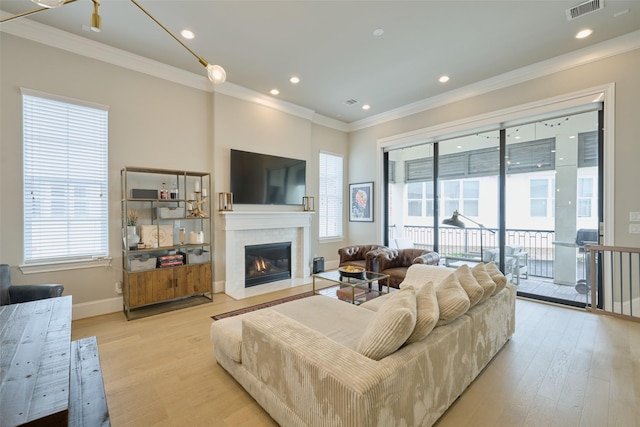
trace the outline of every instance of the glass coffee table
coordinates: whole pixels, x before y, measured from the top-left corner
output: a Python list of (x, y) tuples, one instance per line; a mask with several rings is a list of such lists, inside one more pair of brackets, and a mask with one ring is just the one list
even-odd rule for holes
[[(313, 279), (313, 293), (318, 294), (319, 292), (316, 286), (316, 280), (325, 280), (341, 286), (336, 292), (338, 298), (356, 304), (365, 302), (372, 298), (389, 292), (389, 288), (384, 286), (375, 286), (379, 289), (373, 289), (371, 285), (379, 280), (386, 279), (389, 275), (382, 274), (373, 272), (365, 271), (362, 278), (350, 277), (342, 274), (337, 270), (323, 272), (312, 275)], [(386, 287), (386, 292), (383, 291)]]

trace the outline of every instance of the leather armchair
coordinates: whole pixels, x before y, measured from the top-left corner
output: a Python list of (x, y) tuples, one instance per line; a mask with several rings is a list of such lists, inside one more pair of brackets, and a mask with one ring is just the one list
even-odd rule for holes
[(64, 289), (63, 285), (57, 284), (20, 285), (12, 285), (10, 279), (10, 266), (6, 264), (0, 264), (0, 305), (5, 305), (25, 302), (61, 296)]
[(388, 251), (389, 249), (385, 246), (372, 244), (374, 245), (356, 245), (340, 248), (338, 251), (340, 259), (339, 267), (350, 265), (362, 267), (367, 271), (372, 271), (371, 261), (374, 255), (380, 251)]
[(390, 287), (399, 288), (400, 283), (404, 280), (407, 270), (412, 265), (418, 263), (432, 265), (438, 265), (440, 258), (438, 252), (420, 249), (411, 248), (407, 249), (390, 250), (375, 254), (372, 260), (372, 271), (388, 275), (391, 277), (379, 281), (379, 285), (390, 286)]

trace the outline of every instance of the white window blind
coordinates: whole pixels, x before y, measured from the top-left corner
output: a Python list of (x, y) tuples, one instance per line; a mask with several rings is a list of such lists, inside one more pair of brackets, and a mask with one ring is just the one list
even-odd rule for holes
[(108, 255), (107, 229), (108, 225), (108, 139), (107, 108), (84, 105), (80, 102), (69, 102), (30, 91), (23, 90), (23, 142), (24, 258), (25, 264), (80, 261)]
[(319, 178), (319, 238), (333, 238), (342, 236), (343, 210), (343, 159), (341, 156), (324, 153), (320, 153)]

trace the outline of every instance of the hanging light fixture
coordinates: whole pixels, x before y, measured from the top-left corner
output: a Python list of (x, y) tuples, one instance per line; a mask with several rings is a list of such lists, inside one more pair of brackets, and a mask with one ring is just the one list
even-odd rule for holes
[[(215, 84), (220, 84), (226, 81), (226, 73), (223, 67), (217, 65), (209, 64), (207, 60), (197, 54), (178, 38), (154, 17), (135, 0), (130, 1), (137, 7), (196, 58), (206, 69), (209, 80)], [(77, 0), (30, 0), (34, 3), (38, 4), (41, 8), (19, 14), (9, 17), (0, 20), (1, 23), (52, 8), (56, 8), (69, 3), (75, 2)], [(101, 19), (99, 12), (100, 0), (92, 0), (94, 7), (94, 11), (91, 17), (91, 31), (97, 32), (101, 32)]]
[(37, 4), (42, 7), (47, 8), (56, 8), (63, 5), (65, 2), (65, 0), (30, 0), (34, 3)]
[(226, 72), (221, 66), (209, 64), (205, 59), (198, 55), (179, 39), (145, 9), (135, 0), (130, 1), (135, 5), (167, 33), (195, 57), (207, 70), (209, 80), (216, 84), (223, 83), (226, 79)]

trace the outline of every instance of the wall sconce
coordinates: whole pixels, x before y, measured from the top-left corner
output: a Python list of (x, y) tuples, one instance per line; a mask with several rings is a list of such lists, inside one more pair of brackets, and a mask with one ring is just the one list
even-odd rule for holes
[(220, 192), (219, 195), (219, 211), (233, 211), (233, 194), (230, 192)]
[(310, 196), (304, 196), (303, 199), (303, 210), (306, 211), (314, 211), (314, 197)]

